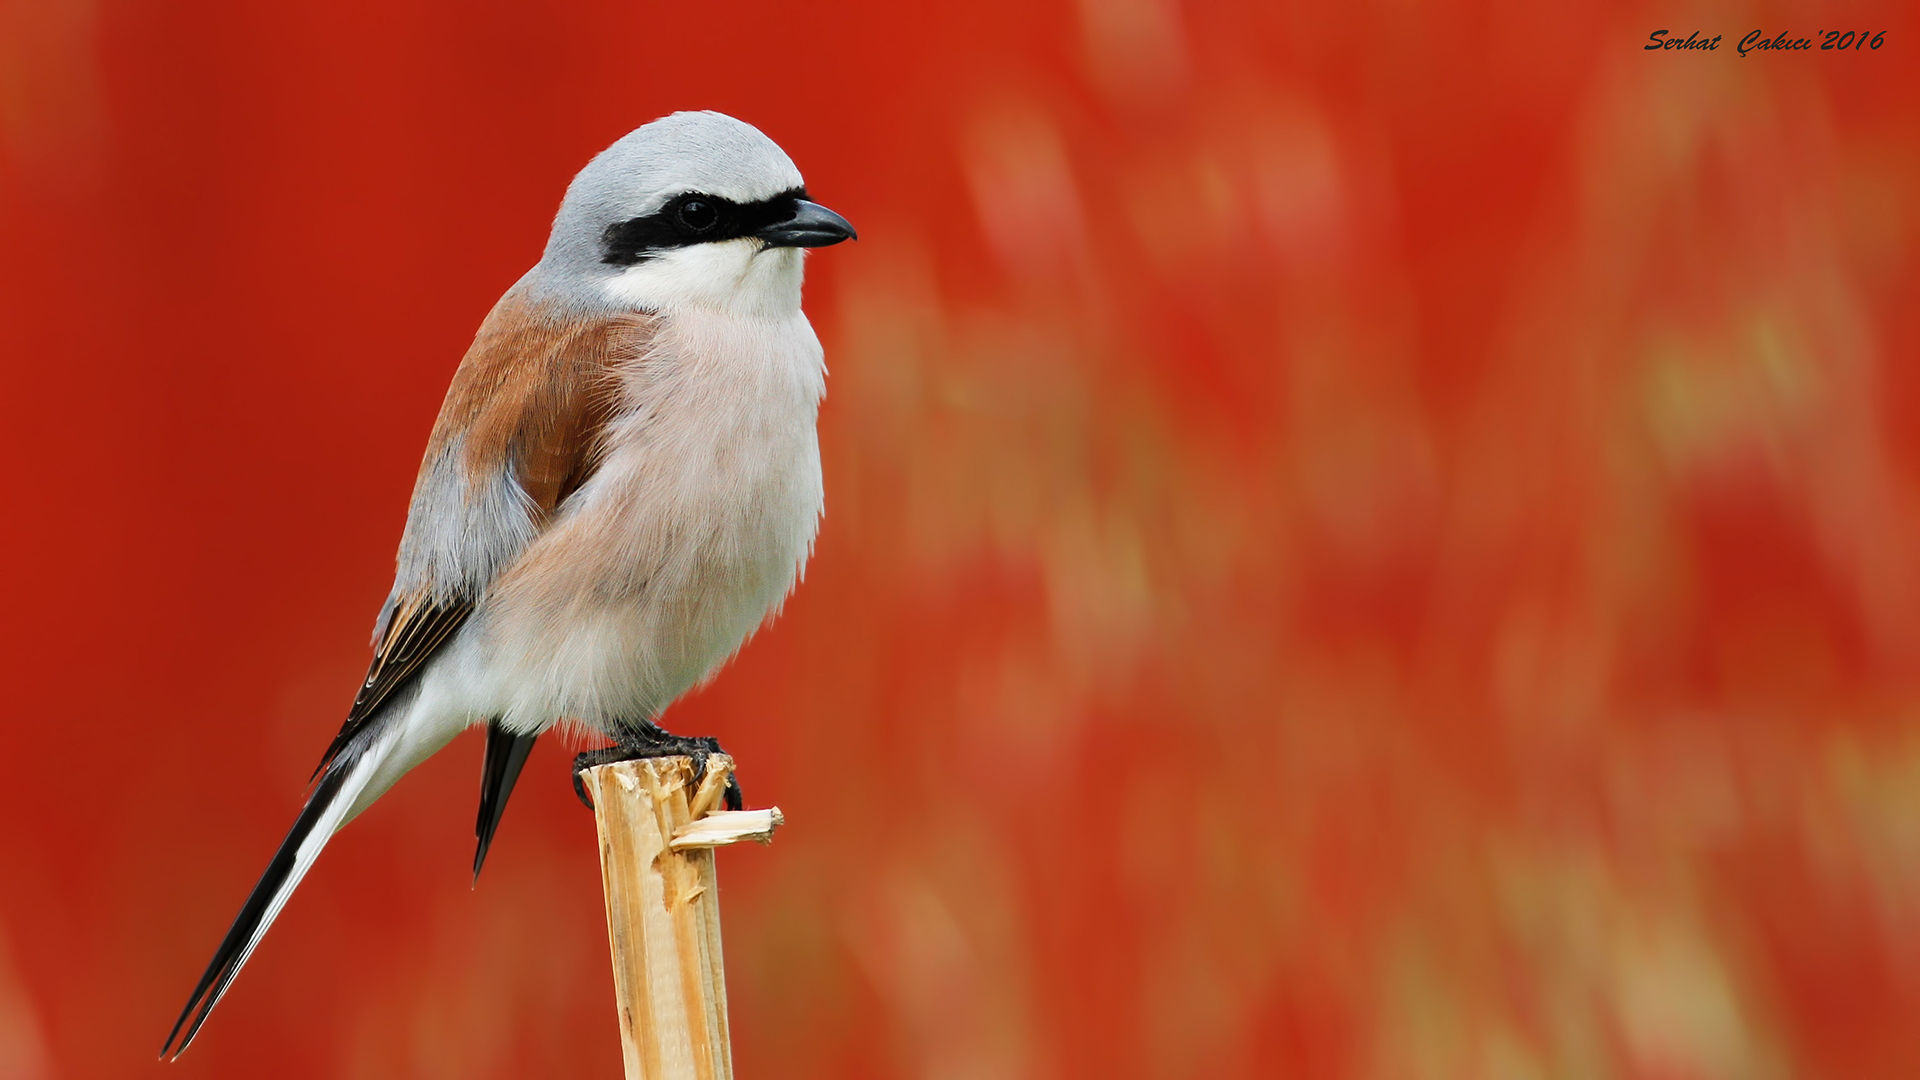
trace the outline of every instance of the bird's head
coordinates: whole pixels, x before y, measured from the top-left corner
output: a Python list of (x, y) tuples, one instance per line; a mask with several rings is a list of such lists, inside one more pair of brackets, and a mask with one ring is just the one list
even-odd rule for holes
[(803, 249), (833, 244), (856, 236), (853, 227), (841, 216), (807, 199), (801, 174), (780, 147), (753, 126), (716, 112), (678, 112), (636, 129), (593, 159), (572, 181), (554, 224), (541, 267), (565, 277), (569, 285), (628, 308), (657, 311), (696, 306), (774, 313), (798, 309)]

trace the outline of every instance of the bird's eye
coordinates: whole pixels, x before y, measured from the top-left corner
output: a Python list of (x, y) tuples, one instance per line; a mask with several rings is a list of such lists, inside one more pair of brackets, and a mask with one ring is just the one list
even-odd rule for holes
[(688, 230), (697, 233), (703, 233), (713, 228), (717, 223), (719, 215), (717, 208), (710, 202), (699, 199), (689, 199), (678, 206), (676, 214), (679, 223)]

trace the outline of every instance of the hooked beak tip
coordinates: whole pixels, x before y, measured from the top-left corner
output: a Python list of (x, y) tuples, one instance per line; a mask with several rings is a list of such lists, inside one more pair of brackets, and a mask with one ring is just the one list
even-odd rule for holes
[(767, 247), (823, 247), (858, 238), (857, 231), (844, 217), (819, 204), (804, 200), (797, 200), (794, 215), (787, 220), (765, 228), (757, 234)]

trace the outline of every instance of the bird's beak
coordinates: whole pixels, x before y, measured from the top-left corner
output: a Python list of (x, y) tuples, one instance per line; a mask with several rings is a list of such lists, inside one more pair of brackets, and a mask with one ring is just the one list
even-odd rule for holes
[(857, 234), (853, 226), (843, 217), (821, 205), (805, 200), (796, 200), (795, 212), (790, 219), (763, 228), (756, 235), (769, 247), (820, 247), (833, 245), (848, 239), (857, 239)]

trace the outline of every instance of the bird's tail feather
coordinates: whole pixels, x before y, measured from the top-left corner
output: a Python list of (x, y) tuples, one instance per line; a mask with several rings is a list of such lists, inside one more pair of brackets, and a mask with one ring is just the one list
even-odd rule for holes
[(481, 795), (476, 827), (477, 846), (473, 866), (473, 875), (476, 882), (507, 802), (536, 739), (535, 735), (517, 734), (507, 728), (496, 718), (488, 726)]
[(373, 740), (360, 755), (345, 755), (333, 761), (319, 780), (302, 811), (243, 906), (209, 964), (163, 1046), (161, 1059), (176, 1058), (187, 1048), (332, 835), (344, 824), (347, 816), (378, 767), (394, 746), (394, 738)]

